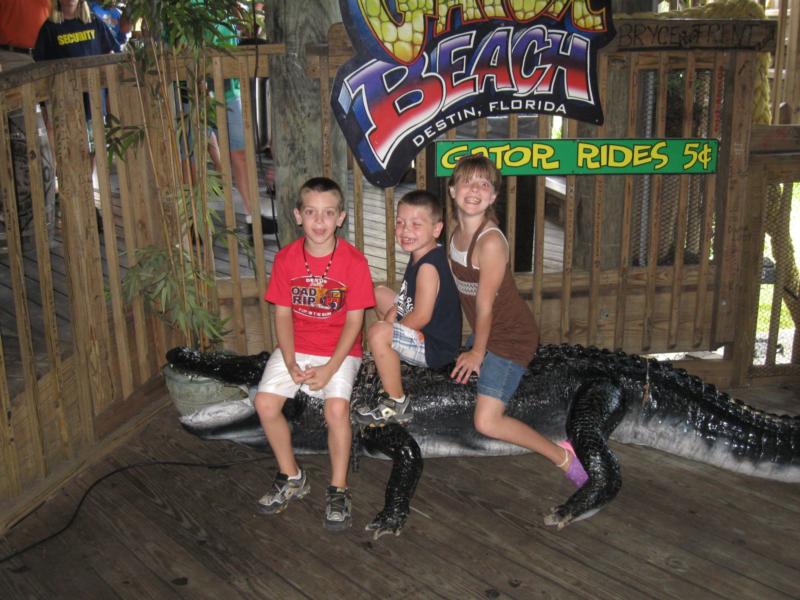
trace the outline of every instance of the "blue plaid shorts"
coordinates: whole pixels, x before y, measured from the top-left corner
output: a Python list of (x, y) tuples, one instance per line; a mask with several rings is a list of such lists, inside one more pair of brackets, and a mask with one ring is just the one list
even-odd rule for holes
[(402, 361), (412, 365), (418, 366), (427, 367), (425, 352), (425, 341), (424, 336), (421, 332), (405, 326), (401, 323), (393, 323), (392, 347), (399, 355)]

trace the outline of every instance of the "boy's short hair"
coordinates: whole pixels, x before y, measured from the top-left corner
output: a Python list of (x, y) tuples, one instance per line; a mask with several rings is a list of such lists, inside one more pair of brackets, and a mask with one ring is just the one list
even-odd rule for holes
[(303, 207), (303, 200), (304, 192), (311, 191), (320, 193), (325, 192), (334, 192), (338, 197), (338, 202), (337, 207), (339, 212), (344, 211), (344, 197), (340, 186), (332, 179), (325, 177), (314, 177), (309, 179), (301, 186), (296, 203), (297, 210), (301, 211)]
[(418, 189), (405, 193), (399, 201), (397, 205), (404, 204), (411, 206), (423, 206), (429, 209), (434, 224), (443, 221), (443, 207), (438, 197), (426, 190)]
[(502, 176), (492, 160), (485, 156), (478, 154), (472, 154), (461, 157), (451, 175), (448, 185), (453, 186), (459, 181), (465, 179), (469, 179), (476, 174), (485, 178), (493, 185), (495, 192), (499, 193), (502, 183)]

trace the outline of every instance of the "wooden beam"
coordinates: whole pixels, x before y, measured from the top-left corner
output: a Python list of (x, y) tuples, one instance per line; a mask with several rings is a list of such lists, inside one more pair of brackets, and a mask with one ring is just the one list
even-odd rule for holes
[[(598, 278), (601, 267), (601, 243), (603, 227), (603, 218), (605, 179), (604, 175), (595, 176), (592, 203), (592, 224), (593, 230), (591, 251), (590, 296), (588, 305), (587, 345), (594, 345), (596, 339), (599, 313), (598, 298), (599, 291)], [(607, 88), (608, 66), (608, 55), (604, 53), (599, 56), (598, 63), (599, 97), (605, 99)], [(606, 125), (602, 125), (595, 130), (595, 137), (605, 137)]]
[[(649, 212), (647, 255), (648, 285), (645, 300), (644, 317), (642, 327), (642, 348), (646, 351), (650, 348), (653, 331), (653, 309), (655, 289), (655, 274), (658, 264), (659, 237), (661, 216), (663, 179), (663, 175), (653, 175), (649, 178), (652, 183), (649, 200)], [(659, 56), (659, 64), (657, 81), (658, 85), (658, 92), (656, 106), (656, 125), (655, 138), (663, 138), (665, 134), (667, 102), (668, 55), (662, 52)]]
[(751, 154), (773, 153), (800, 153), (800, 125), (770, 125), (754, 124), (751, 131), (750, 148)]
[(714, 316), (714, 344), (721, 344), (732, 340), (735, 329), (734, 315), (736, 298), (735, 291), (741, 247), (741, 210), (746, 201), (749, 154), (749, 135), (753, 112), (740, 107), (752, 107), (753, 101), (757, 56), (751, 52), (732, 52), (727, 67), (728, 78), (725, 93), (722, 139), (728, 139), (728, 144), (721, 154), (718, 165), (718, 177), (723, 178), (726, 184), (717, 188), (717, 203), (721, 210), (718, 214), (715, 237), (718, 243), (714, 252), (721, 267), (717, 272), (716, 297)]
[[(247, 351), (247, 342), (240, 284), (239, 257), (239, 241), (236, 235), (236, 222), (232, 192), (233, 184), (230, 160), (221, 160), (222, 165), (225, 223), (228, 233), (226, 237), (229, 259), (231, 280), (233, 281), (233, 307), (230, 322), (234, 340), (234, 349), (244, 355)], [(228, 136), (227, 110), (225, 104), (218, 104), (216, 113), (219, 136), (220, 152), (222, 156), (229, 156), (230, 152)], [(213, 60), (213, 76), (214, 88), (218, 96), (224, 95), (224, 83), (221, 59), (216, 56)]]
[[(256, 174), (254, 136), (254, 124), (252, 120), (253, 111), (251, 106), (250, 79), (243, 73), (239, 73), (240, 77), (245, 144), (247, 168), (248, 186), (251, 192), (250, 205), (250, 214), (252, 215), (253, 229), (254, 253), (257, 258), (255, 264), (256, 279), (263, 292), (267, 287), (267, 277), (264, 259), (264, 249), (260, 215), (261, 215), (260, 201), (256, 201), (259, 189)], [(272, 339), (272, 318), (270, 305), (262, 300), (259, 304), (261, 319), (261, 331), (265, 345)]]
[[(34, 229), (36, 241), (36, 254), (44, 323), (46, 346), (50, 371), (59, 375), (61, 368), (61, 355), (53, 287), (50, 251), (50, 242), (47, 229), (45, 210), (46, 199), (43, 185), (42, 160), (38, 147), (39, 142), (38, 127), (42, 117), (37, 113), (32, 84), (23, 86), (25, 135), (28, 144), (29, 188), (34, 217)], [(56, 425), (62, 450), (68, 458), (74, 455), (63, 407), (64, 396), (61, 379), (56, 377), (53, 395)]]
[(89, 446), (95, 442), (94, 425), (94, 409), (95, 395), (100, 387), (106, 384), (107, 376), (102, 375), (99, 363), (98, 339), (90, 285), (89, 264), (92, 259), (86, 260), (91, 242), (97, 240), (96, 224), (93, 207), (89, 210), (89, 201), (85, 196), (91, 190), (90, 175), (90, 164), (85, 134), (82, 94), (76, 90), (75, 72), (65, 71), (55, 77), (52, 117), (54, 121), (56, 161), (60, 168), (59, 173), (60, 195), (65, 237), (65, 261), (69, 275), (73, 336), (73, 351), (78, 358), (77, 363), (81, 437), (84, 444)]
[[(573, 331), (571, 320), (572, 280), (575, 219), (576, 190), (575, 175), (568, 175), (566, 179), (565, 212), (562, 285), (560, 319), (560, 328), (562, 339), (572, 342)], [(571, 119), (564, 119), (565, 138), (571, 138), (576, 135), (577, 123)]]
[[(682, 273), (686, 243), (689, 193), (691, 178), (697, 176), (686, 175), (680, 176), (678, 206), (675, 229), (673, 262), (674, 266), (671, 298), (670, 317), (668, 336), (668, 344), (673, 347), (677, 344), (677, 332), (679, 307), (681, 300), (680, 294)], [(695, 57), (694, 53), (688, 53), (684, 79), (684, 94), (682, 135), (685, 139), (693, 136), (695, 82), (696, 77), (695, 66)]]
[[(44, 442), (41, 429), (41, 416), (39, 412), (39, 399), (36, 384), (36, 367), (30, 325), (30, 320), (22, 257), (22, 249), (17, 206), (17, 194), (14, 182), (13, 158), (11, 152), (10, 144), (5, 142), (0, 145), (0, 198), (2, 204), (14, 304), (15, 319), (25, 387), (23, 394), (23, 403), (28, 414), (32, 441), (31, 448), (36, 476), (45, 477), (48, 472)], [(11, 140), (9, 130), (5, 98), (0, 95), (0, 130), (3, 140)], [(38, 136), (30, 140), (30, 144), (36, 143)], [(10, 421), (12, 414), (10, 410), (7, 415)]]
[[(622, 349), (624, 342), (624, 329), (628, 275), (630, 268), (631, 225), (633, 196), (633, 177), (629, 174), (625, 179), (622, 221), (623, 225), (620, 247), (619, 270), (619, 279), (616, 297), (614, 349)], [(626, 136), (631, 137), (635, 136), (637, 117), (637, 106), (639, 91), (637, 61), (637, 54), (631, 54), (628, 59), (628, 101)]]

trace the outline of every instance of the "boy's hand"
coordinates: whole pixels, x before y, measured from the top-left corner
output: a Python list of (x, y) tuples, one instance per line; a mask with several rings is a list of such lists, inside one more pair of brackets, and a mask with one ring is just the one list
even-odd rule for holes
[(310, 390), (315, 391), (322, 389), (329, 382), (335, 371), (329, 363), (325, 363), (327, 364), (310, 368), (306, 371), (307, 377), (304, 382), (307, 384)]
[(383, 320), (389, 323), (395, 323), (397, 320), (397, 308), (398, 307), (394, 306), (388, 310)]
[(298, 364), (294, 362), (287, 366), (290, 375), (295, 384), (299, 384), (306, 383), (308, 379), (309, 375), (309, 371), (301, 369)]
[(460, 354), (456, 361), (456, 365), (451, 374), (456, 383), (466, 384), (473, 371), (479, 375), (481, 366), (485, 353), (481, 353), (473, 349)]

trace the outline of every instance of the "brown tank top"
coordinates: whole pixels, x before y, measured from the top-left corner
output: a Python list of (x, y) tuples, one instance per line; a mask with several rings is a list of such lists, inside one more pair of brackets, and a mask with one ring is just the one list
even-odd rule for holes
[[(510, 360), (522, 366), (527, 366), (538, 349), (539, 333), (535, 319), (528, 305), (517, 290), (509, 264), (507, 264), (505, 274), (492, 307), (492, 320), (487, 349), (497, 355)], [(477, 240), (488, 222), (485, 220), (476, 232), (470, 243), (466, 258), (466, 266), (462, 265), (450, 256), (450, 264), (459, 293), (462, 308), (474, 332), (476, 318), (476, 298), (480, 274), (480, 270), (473, 267), (472, 256)], [(451, 236), (451, 251), (453, 245)]]

